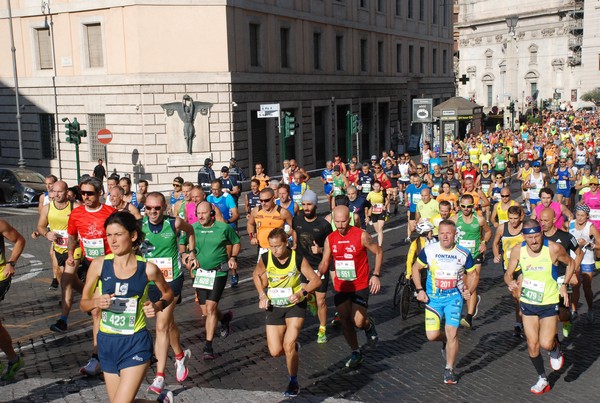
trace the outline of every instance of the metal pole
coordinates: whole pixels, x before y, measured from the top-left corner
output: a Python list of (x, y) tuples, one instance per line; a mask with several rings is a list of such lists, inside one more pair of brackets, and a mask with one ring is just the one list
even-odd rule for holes
[(352, 115), (350, 110), (348, 110), (346, 115), (347, 119), (347, 128), (346, 149), (346, 156), (349, 163), (351, 161), (351, 157), (352, 151), (351, 152), (352, 140), (352, 128), (351, 130), (352, 122)]
[(61, 128), (59, 120), (58, 107), (58, 98), (56, 81), (57, 75), (56, 61), (55, 44), (53, 25), (53, 18), (50, 9), (49, 0), (43, 2), (42, 10), (48, 13), (48, 22), (51, 44), (51, 48), (53, 71), (52, 82), (54, 102), (54, 110), (56, 126), (56, 144), (57, 148), (58, 170), (58, 175), (62, 180), (62, 168), (61, 151), (60, 132)]
[(10, 33), (11, 47), (13, 70), (14, 82), (15, 88), (16, 110), (17, 128), (18, 134), (19, 156), (18, 165), (23, 169), (26, 165), (23, 156), (22, 132), (21, 125), (21, 117), (19, 97), (18, 77), (17, 73), (16, 56), (16, 49), (14, 43), (13, 26), (12, 22), (11, 1), (7, 0), (8, 8), (9, 21)]
[(79, 149), (79, 144), (80, 138), (77, 138), (78, 142), (75, 143), (76, 161), (77, 179), (77, 183), (80, 183), (80, 168)]

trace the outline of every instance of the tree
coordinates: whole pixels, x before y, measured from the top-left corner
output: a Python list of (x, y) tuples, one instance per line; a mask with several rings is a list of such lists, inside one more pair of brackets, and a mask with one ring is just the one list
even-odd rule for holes
[(600, 88), (596, 88), (583, 94), (581, 97), (582, 100), (592, 102), (597, 106), (600, 106)]

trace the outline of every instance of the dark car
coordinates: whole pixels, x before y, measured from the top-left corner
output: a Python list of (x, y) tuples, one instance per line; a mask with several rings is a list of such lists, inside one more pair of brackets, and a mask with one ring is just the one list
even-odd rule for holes
[(4, 204), (9, 203), (21, 203), (30, 204), (38, 201), (39, 196), (46, 191), (45, 181), (45, 177), (39, 173), (25, 168), (0, 168), (0, 203)]

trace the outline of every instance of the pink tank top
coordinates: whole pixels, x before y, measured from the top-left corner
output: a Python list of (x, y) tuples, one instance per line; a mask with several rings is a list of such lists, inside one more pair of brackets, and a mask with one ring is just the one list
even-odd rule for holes
[[(557, 201), (552, 201), (549, 207), (553, 209), (557, 218), (555, 222), (555, 227), (558, 229), (562, 229), (562, 228), (564, 221), (564, 216), (562, 215), (560, 203), (556, 202)], [(540, 216), (541, 212), (545, 207), (541, 203), (535, 207), (535, 215), (538, 221), (539, 221)]]
[(196, 215), (196, 204), (192, 202), (186, 204), (185, 209), (185, 217), (188, 223), (192, 224), (198, 221), (198, 219)]

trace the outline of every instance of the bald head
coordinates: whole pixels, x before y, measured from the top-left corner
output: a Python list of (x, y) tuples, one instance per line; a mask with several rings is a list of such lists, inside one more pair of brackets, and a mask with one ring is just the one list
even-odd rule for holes
[(332, 218), (335, 226), (341, 234), (345, 234), (349, 228), (350, 216), (350, 212), (348, 206), (341, 205), (334, 208), (332, 212)]
[(68, 186), (66, 182), (62, 181), (56, 181), (52, 186), (53, 201), (60, 203), (64, 203), (67, 200)]
[(556, 216), (554, 210), (551, 208), (544, 208), (540, 213), (539, 221), (543, 231), (547, 232), (551, 231), (554, 226)]

